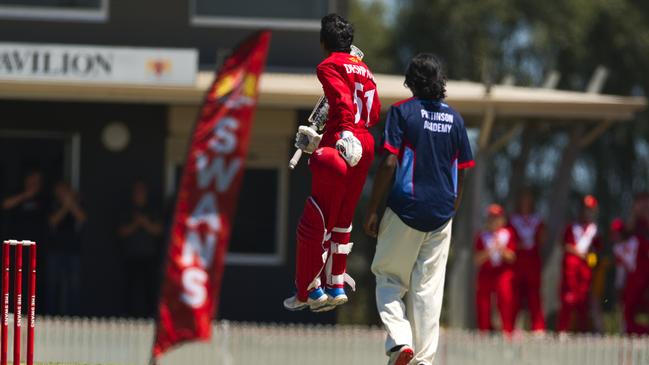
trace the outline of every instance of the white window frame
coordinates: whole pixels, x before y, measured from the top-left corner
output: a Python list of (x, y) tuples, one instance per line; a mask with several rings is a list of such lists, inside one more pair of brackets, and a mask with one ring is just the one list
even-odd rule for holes
[(85, 22), (106, 22), (109, 17), (109, 0), (100, 0), (100, 7), (95, 10), (65, 9), (44, 6), (38, 7), (15, 5), (0, 5), (0, 19), (36, 20), (64, 22), (72, 21)]
[(80, 188), (80, 172), (81, 150), (81, 137), (80, 133), (76, 133), (41, 131), (18, 130), (6, 129), (0, 129), (0, 137), (5, 138), (47, 139), (54, 140), (58, 140), (64, 143), (63, 177), (67, 179), (73, 189), (79, 192)]
[[(287, 246), (287, 238), (288, 206), (289, 194), (288, 190), (289, 184), (289, 172), (286, 164), (279, 162), (260, 162), (246, 161), (246, 169), (272, 169), (277, 171), (277, 182), (275, 224), (275, 248), (273, 253), (234, 253), (227, 251), (225, 262), (228, 265), (253, 266), (281, 266), (285, 263)], [(173, 196), (175, 186), (181, 187), (176, 182), (176, 174), (177, 162), (170, 162), (167, 166), (166, 173), (167, 197)]]
[[(285, 18), (241, 17), (235, 16), (198, 15), (197, 16), (196, 9), (195, 0), (189, 0), (190, 12), (189, 11), (190, 20), (190, 25), (195, 26), (234, 28), (252, 29), (265, 28), (269, 28), (277, 30), (317, 31), (320, 29), (320, 20)], [(330, 12), (335, 8), (336, 0), (328, 0), (328, 7)]]

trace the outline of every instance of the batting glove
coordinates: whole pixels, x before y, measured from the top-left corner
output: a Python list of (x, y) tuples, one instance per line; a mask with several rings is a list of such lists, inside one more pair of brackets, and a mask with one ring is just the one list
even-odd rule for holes
[(343, 159), (352, 167), (356, 166), (362, 157), (362, 146), (359, 140), (354, 136), (352, 132), (347, 131), (343, 131), (340, 139), (336, 143), (336, 147), (340, 154)]
[(300, 126), (296, 134), (295, 141), (295, 147), (300, 149), (304, 152), (310, 154), (314, 152), (317, 149), (323, 135), (318, 134), (312, 127), (308, 126)]

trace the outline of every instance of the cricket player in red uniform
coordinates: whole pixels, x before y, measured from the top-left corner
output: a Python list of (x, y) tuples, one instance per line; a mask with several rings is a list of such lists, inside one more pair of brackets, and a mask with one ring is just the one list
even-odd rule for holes
[(540, 294), (541, 282), (541, 271), (540, 246), (544, 239), (545, 226), (541, 217), (535, 213), (535, 204), (533, 192), (529, 190), (524, 190), (519, 199), (517, 212), (510, 217), (510, 224), (517, 237), (515, 272), (515, 283), (517, 299), (517, 312), (521, 311), (522, 303), (526, 302), (530, 313), (532, 332), (542, 332), (546, 329)]
[(616, 260), (616, 287), (622, 289), (623, 312), (625, 333), (642, 335), (649, 333), (649, 327), (638, 323), (636, 317), (643, 308), (646, 313), (647, 308), (646, 294), (649, 287), (649, 278), (647, 272), (649, 268), (649, 241), (637, 234), (631, 234), (629, 238), (624, 223), (621, 219), (615, 219), (611, 224), (610, 232), (613, 245), (613, 250)]
[[(311, 196), (307, 199), (297, 230), (296, 276), (295, 281), (297, 293), (284, 301), (285, 309), (300, 310), (308, 307), (313, 311), (329, 310), (348, 301), (343, 285), (352, 282), (346, 274), (347, 255), (351, 252), (352, 244), (350, 240), (353, 215), (374, 156), (374, 140), (368, 129), (379, 121), (380, 104), (373, 75), (368, 67), (358, 58), (349, 54), (353, 38), (354, 27), (339, 15), (331, 14), (322, 18), (320, 40), (326, 57), (317, 67), (317, 75), (329, 104), (329, 112), (323, 135), (319, 136), (312, 128), (304, 126), (299, 128), (296, 146), (311, 155), (309, 165), (312, 175)], [(306, 139), (308, 143), (298, 143)]]
[(634, 198), (631, 214), (628, 221), (628, 230), (633, 233), (646, 239), (649, 240), (649, 193), (645, 192), (637, 194)]
[(506, 226), (507, 222), (504, 209), (500, 205), (492, 204), (488, 209), (486, 229), (478, 234), (475, 244), (475, 263), (478, 268), (476, 302), (478, 326), (479, 330), (484, 331), (494, 330), (491, 323), (491, 308), (492, 294), (496, 294), (498, 310), (500, 314), (503, 332), (510, 336), (514, 329), (515, 307), (514, 280), (514, 271), (513, 264), (516, 259), (516, 248), (515, 235), (511, 229)]
[(589, 327), (589, 296), (592, 277), (592, 269), (595, 265), (596, 259), (594, 252), (599, 246), (598, 227), (594, 221), (597, 214), (598, 202), (591, 194), (583, 198), (579, 220), (569, 225), (564, 233), (564, 253), (560, 294), (561, 305), (558, 317), (558, 332), (565, 332), (570, 329), (573, 315), (576, 315), (578, 331), (587, 331)]

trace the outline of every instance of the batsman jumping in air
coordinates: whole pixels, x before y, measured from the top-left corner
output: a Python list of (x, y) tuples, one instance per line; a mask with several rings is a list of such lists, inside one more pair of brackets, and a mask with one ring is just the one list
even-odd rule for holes
[(353, 247), (350, 241), (353, 215), (374, 156), (374, 140), (368, 129), (379, 121), (380, 104), (373, 75), (359, 57), (351, 54), (354, 28), (350, 23), (338, 15), (330, 14), (323, 18), (321, 24), (320, 41), (326, 57), (317, 67), (317, 77), (322, 85), (329, 109), (322, 136), (312, 126), (301, 126), (296, 136), (296, 146), (304, 152), (310, 154), (309, 165), (312, 175), (311, 195), (307, 199), (297, 230), (296, 276), (295, 281), (297, 293), (284, 301), (285, 309), (298, 310), (309, 308), (313, 311), (325, 311), (347, 302), (344, 284), (351, 281), (346, 274), (347, 256)]

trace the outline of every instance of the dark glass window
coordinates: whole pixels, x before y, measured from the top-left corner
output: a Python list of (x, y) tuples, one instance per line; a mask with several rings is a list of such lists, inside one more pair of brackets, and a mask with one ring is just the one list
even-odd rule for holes
[(318, 20), (323, 16), (327, 14), (329, 9), (329, 0), (274, 0), (270, 1), (248, 0), (227, 1), (225, 0), (194, 0), (195, 15), (200, 16), (236, 17), (249, 18), (258, 18), (271, 19), (275, 18), (284, 19), (309, 20)]
[(0, 6), (16, 6), (32, 8), (52, 8), (66, 10), (93, 10), (100, 9), (102, 4), (102, 0), (0, 0)]
[(277, 245), (277, 223), (278, 169), (246, 168), (238, 201), (236, 215), (234, 220), (229, 252), (234, 253), (259, 254), (275, 254)]

